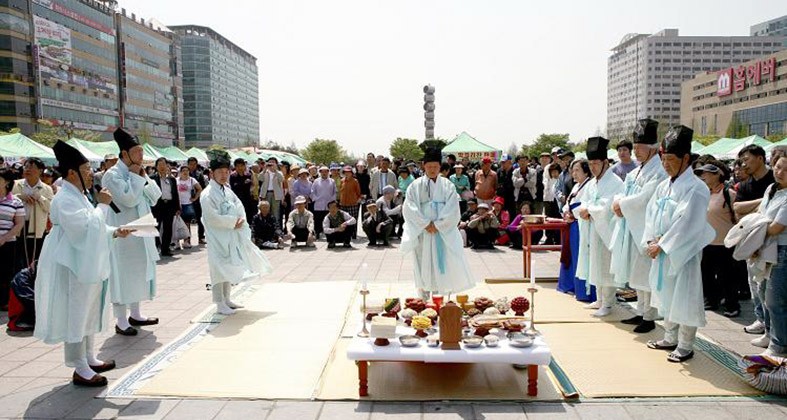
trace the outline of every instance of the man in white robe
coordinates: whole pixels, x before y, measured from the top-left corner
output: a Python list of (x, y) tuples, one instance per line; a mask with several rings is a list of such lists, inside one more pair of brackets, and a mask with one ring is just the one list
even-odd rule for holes
[(671, 128), (662, 143), (663, 165), (670, 178), (663, 181), (659, 184), (647, 207), (645, 228), (642, 241), (648, 256), (653, 259), (649, 275), (653, 303), (664, 320), (665, 334), (663, 340), (650, 340), (647, 345), (650, 349), (672, 350), (667, 359), (671, 362), (682, 362), (693, 357), (693, 346), (698, 328), (706, 325), (701, 268), (702, 249), (713, 241), (716, 232), (706, 219), (710, 195), (708, 188), (691, 170), (690, 161), (692, 130), (681, 125)]
[[(142, 316), (139, 303), (144, 300), (151, 300), (155, 297), (156, 275), (156, 262), (159, 258), (154, 237), (134, 237), (124, 241), (116, 241), (113, 245), (111, 254), (112, 272), (110, 278), (111, 299), (116, 320), (116, 333), (129, 336), (138, 335), (134, 326), (155, 325), (159, 319)], [(151, 206), (157, 202), (161, 195), (161, 191), (158, 185), (147, 176), (142, 165), (143, 157), (143, 150), (136, 138), (122, 128), (118, 128), (113, 134), (120, 150), (120, 159), (116, 165), (106, 171), (102, 179), (102, 187), (111, 193), (113, 201), (119, 212), (112, 211), (108, 212), (107, 222), (114, 226), (121, 226), (133, 221), (151, 212)]]
[(668, 177), (658, 154), (657, 122), (650, 119), (643, 119), (638, 121), (633, 137), (633, 149), (640, 166), (628, 173), (624, 182), (624, 192), (615, 196), (612, 208), (617, 220), (613, 236), (611, 268), (617, 283), (626, 283), (637, 292), (636, 316), (622, 321), (625, 324), (637, 326), (632, 330), (636, 333), (647, 333), (655, 328), (655, 320), (658, 314), (656, 308), (650, 305), (651, 295), (649, 283), (649, 275), (651, 260), (645, 253), (646, 248), (641, 245), (644, 231), (646, 208), (659, 183)]
[(597, 301), (585, 306), (589, 309), (597, 309), (592, 315), (596, 317), (603, 317), (609, 315), (616, 301), (615, 292), (620, 285), (610, 271), (612, 235), (615, 220), (611, 207), (614, 196), (623, 191), (623, 183), (609, 168), (609, 163), (607, 159), (607, 147), (610, 141), (602, 137), (593, 137), (588, 139), (587, 155), (591, 172), (594, 177), (585, 188), (582, 204), (578, 210), (580, 218), (590, 223), (590, 237), (587, 242), (587, 249), (581, 249), (579, 254), (577, 276), (597, 288)]
[(230, 301), (232, 285), (258, 278), (262, 274), (266, 274), (272, 271), (269, 261), (254, 244), (251, 239), (251, 233), (243, 204), (228, 185), (230, 172), (230, 157), (225, 151), (211, 151), (210, 167), (213, 177), (201, 195), (202, 219), (208, 241), (207, 249), (213, 299), (219, 313), (225, 315), (230, 315), (243, 306)]
[(457, 293), (474, 287), (475, 281), (464, 256), (463, 242), (457, 226), (460, 220), (459, 197), (452, 182), (446, 178), (439, 176), (442, 157), (439, 150), (429, 148), (424, 157), (424, 165), (425, 175), (415, 180), (408, 188), (403, 206), (404, 228), (401, 245), (401, 252), (414, 256), (414, 271), (415, 283), (422, 297), (428, 298), (430, 292), (444, 294)]
[[(75, 369), (72, 380), (75, 385), (95, 387), (107, 386), (107, 379), (99, 373), (113, 369), (116, 362), (98, 360), (94, 351), (94, 335), (105, 329), (108, 280), (110, 273), (110, 245), (113, 237), (126, 237), (130, 231), (112, 228), (105, 223), (105, 214), (88, 200), (86, 192), (92, 185), (92, 171), (87, 159), (76, 149), (59, 140), (53, 149), (59, 163), (59, 170), (63, 175), (64, 181), (60, 190), (51, 202), (50, 213), (52, 228), (43, 245), (37, 271), (35, 303), (37, 317), (34, 336), (48, 344), (64, 343), (65, 364)], [(102, 204), (111, 203), (111, 196), (105, 192), (99, 192), (98, 199)]]

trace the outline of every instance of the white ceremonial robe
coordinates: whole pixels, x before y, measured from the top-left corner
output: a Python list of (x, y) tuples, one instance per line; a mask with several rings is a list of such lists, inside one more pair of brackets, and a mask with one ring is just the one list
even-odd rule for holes
[(624, 184), (624, 191), (614, 197), (619, 203), (623, 218), (615, 216), (616, 224), (613, 233), (611, 269), (616, 278), (616, 282), (620, 284), (628, 282), (633, 289), (644, 291), (650, 291), (649, 280), (649, 273), (652, 259), (646, 253), (646, 247), (641, 246), (646, 221), (645, 216), (647, 206), (659, 183), (668, 178), (659, 156), (655, 155), (644, 165), (638, 167), (631, 172), (627, 174)]
[(64, 343), (81, 343), (85, 337), (101, 332), (107, 324), (107, 304), (108, 280), (110, 273), (110, 249), (114, 228), (106, 225), (103, 211), (93, 207), (84, 194), (69, 182), (65, 182), (52, 200), (50, 211), (52, 229), (44, 241), (38, 265), (35, 294), (36, 322), (34, 336), (48, 344)]
[[(406, 254), (413, 254), (415, 260), (414, 271), (416, 287), (425, 291), (431, 291), (443, 294), (460, 292), (474, 287), (476, 282), (466, 261), (462, 240), (458, 227), (460, 219), (459, 198), (453, 183), (446, 178), (438, 176), (434, 183), (428, 177), (422, 176), (414, 181), (407, 189), (402, 212), (404, 219), (403, 235), (400, 250)], [(425, 229), (431, 221), (439, 231), (435, 234), (430, 234)]]
[(647, 247), (648, 241), (657, 240), (663, 252), (652, 261), (649, 277), (652, 294), (651, 304), (658, 309), (659, 314), (668, 322), (693, 327), (702, 327), (706, 324), (701, 271), (702, 249), (713, 241), (716, 232), (707, 220), (707, 212), (710, 196), (708, 188), (689, 168), (674, 181), (667, 179), (660, 183), (648, 204), (646, 214), (646, 223), (641, 246)]
[[(589, 277), (589, 271), (590, 267), (589, 260), (589, 243), (591, 236), (591, 223), (581, 218), (580, 213), (581, 204), (577, 206), (571, 211), (578, 224), (579, 236), (579, 245), (578, 249), (579, 253), (577, 257), (577, 268), (575, 276), (580, 279), (586, 281), (586, 287), (589, 292), (590, 285), (587, 281)], [(589, 179), (587, 184), (573, 200), (575, 202), (584, 203), (586, 197), (585, 195), (589, 189), (588, 186), (593, 179)]]
[[(114, 241), (110, 258), (112, 265), (110, 281), (111, 302), (117, 304), (129, 304), (151, 299), (155, 296), (156, 276), (156, 261), (160, 260), (155, 244), (155, 238), (130, 236), (121, 241)], [(161, 195), (160, 187), (148, 177), (132, 173), (122, 161), (118, 161), (116, 165), (106, 171), (102, 179), (102, 187), (108, 189), (112, 196), (113, 201), (122, 212), (116, 213), (110, 210), (107, 217), (107, 224), (114, 226), (122, 226), (151, 212), (151, 207), (157, 202)]]
[[(258, 278), (262, 274), (270, 273), (272, 269), (268, 260), (251, 240), (251, 232), (243, 204), (227, 185), (223, 188), (212, 179), (200, 196), (200, 202), (202, 209), (202, 221), (206, 231), (209, 270), (212, 285), (227, 282), (234, 284)], [(239, 217), (247, 221), (239, 228), (235, 230), (235, 225)]]
[[(592, 179), (584, 189), (581, 206), (587, 209), (591, 216), (589, 223), (587, 242), (584, 248), (580, 247), (580, 252), (578, 258), (578, 267), (583, 267), (581, 272), (587, 278), (580, 278), (597, 287), (615, 287), (619, 286), (610, 270), (612, 234), (615, 222), (611, 206), (614, 196), (623, 190), (623, 182), (608, 168), (600, 179)], [(581, 230), (579, 235), (583, 236), (584, 232)]]

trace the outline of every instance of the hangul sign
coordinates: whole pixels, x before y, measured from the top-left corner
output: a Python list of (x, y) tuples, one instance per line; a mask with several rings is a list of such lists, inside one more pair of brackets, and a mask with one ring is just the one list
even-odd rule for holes
[(763, 81), (763, 76), (767, 76), (769, 82), (776, 82), (776, 72), (777, 62), (775, 57), (771, 57), (748, 66), (742, 65), (736, 68), (730, 68), (720, 71), (717, 76), (717, 97), (727, 96), (735, 92), (744, 91), (747, 87), (747, 79), (749, 86), (759, 86)]

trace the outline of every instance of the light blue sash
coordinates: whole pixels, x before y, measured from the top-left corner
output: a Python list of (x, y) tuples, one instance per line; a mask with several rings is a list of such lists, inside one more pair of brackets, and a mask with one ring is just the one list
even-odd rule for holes
[[(443, 240), (439, 232), (435, 236), (437, 256), (438, 269), (441, 274), (445, 274), (445, 245)], [(446, 203), (432, 200), (431, 203), (433, 217), (432, 221), (437, 221), (440, 208), (439, 206)]]

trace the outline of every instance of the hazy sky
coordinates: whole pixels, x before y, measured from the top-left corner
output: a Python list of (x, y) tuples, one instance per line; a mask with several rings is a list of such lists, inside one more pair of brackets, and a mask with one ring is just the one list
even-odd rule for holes
[(513, 141), (519, 146), (545, 132), (569, 132), (573, 142), (593, 135), (606, 124), (606, 61), (610, 51), (628, 32), (653, 33), (664, 28), (678, 28), (682, 35), (749, 35), (749, 25), (787, 14), (784, 0), (745, 1), (590, 1), (398, 0), (394, 1), (356, 0), (223, 0), (120, 0), (120, 5), (140, 17), (155, 18), (168, 25), (195, 24), (208, 26), (257, 57), (260, 76), (261, 139), (303, 146), (316, 137), (336, 139), (350, 152), (387, 152), (389, 143), (397, 137), (424, 138), (422, 85), (430, 83), (436, 86), (436, 135), (448, 139), (465, 130), (481, 141), (505, 150)]

